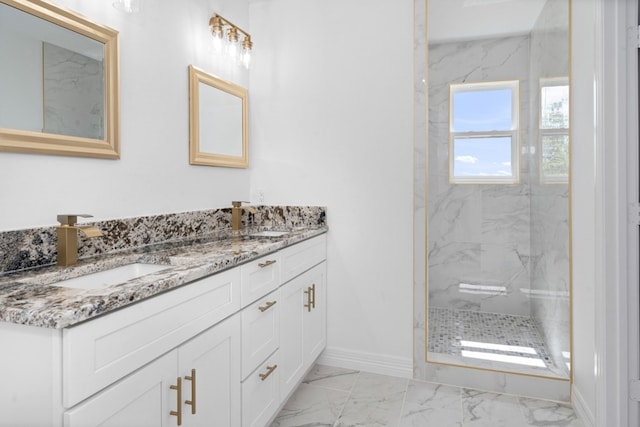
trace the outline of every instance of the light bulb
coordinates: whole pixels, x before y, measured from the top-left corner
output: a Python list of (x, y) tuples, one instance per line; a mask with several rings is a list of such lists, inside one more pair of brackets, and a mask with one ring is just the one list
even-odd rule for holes
[(250, 36), (246, 36), (243, 41), (242, 45), (243, 49), (241, 57), (241, 60), (246, 69), (249, 69), (249, 66), (251, 58), (251, 53), (252, 45), (253, 45), (251, 41)]
[(221, 35), (219, 36), (214, 35), (213, 38), (213, 47), (215, 52), (218, 53), (222, 52), (223, 50), (223, 39)]
[(237, 43), (233, 42), (230, 42), (228, 46), (228, 54), (231, 58), (236, 59), (238, 55), (238, 48)]
[(229, 29), (228, 34), (229, 45), (228, 48), (228, 53), (233, 59), (237, 59), (238, 53), (238, 37), (237, 28), (233, 27)]
[(250, 69), (249, 68), (251, 57), (251, 51), (244, 48), (241, 57), (241, 59), (242, 63), (246, 69)]

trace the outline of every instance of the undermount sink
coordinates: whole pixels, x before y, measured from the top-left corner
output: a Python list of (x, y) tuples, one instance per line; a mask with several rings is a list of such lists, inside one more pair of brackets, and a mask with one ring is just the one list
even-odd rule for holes
[(263, 231), (249, 234), (252, 237), (280, 237), (290, 233), (287, 231), (278, 231), (266, 230), (268, 231)]
[(80, 289), (100, 289), (119, 284), (153, 273), (155, 273), (169, 268), (169, 266), (152, 264), (138, 263), (134, 263), (118, 267), (69, 279), (51, 283), (52, 286), (66, 287)]

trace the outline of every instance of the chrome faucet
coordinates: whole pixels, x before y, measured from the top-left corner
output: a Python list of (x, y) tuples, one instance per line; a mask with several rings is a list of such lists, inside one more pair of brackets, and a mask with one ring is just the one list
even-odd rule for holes
[(77, 243), (79, 231), (89, 238), (103, 236), (102, 232), (97, 228), (92, 226), (84, 226), (76, 225), (78, 217), (88, 218), (93, 216), (86, 214), (66, 214), (64, 215), (57, 215), (57, 221), (62, 225), (56, 226), (57, 242), (57, 264), (60, 266), (71, 266), (77, 264), (78, 252), (78, 247)]
[(242, 229), (242, 210), (245, 209), (252, 213), (256, 212), (256, 208), (250, 207), (242, 206), (242, 203), (251, 203), (246, 201), (232, 201), (232, 231), (238, 231)]

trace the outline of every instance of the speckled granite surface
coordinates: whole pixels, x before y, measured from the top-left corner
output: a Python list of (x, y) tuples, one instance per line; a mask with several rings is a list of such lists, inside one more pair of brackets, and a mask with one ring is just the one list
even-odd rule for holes
[[(80, 235), (78, 242), (79, 259), (171, 241), (209, 236), (219, 233), (223, 238), (231, 227), (231, 208), (218, 209), (168, 214), (92, 222), (81, 221), (81, 225), (94, 225), (103, 232), (104, 237), (88, 239)], [(53, 221), (50, 227), (0, 232), (0, 273), (26, 269), (36, 267), (55, 264), (57, 255), (55, 227), (57, 223)], [(325, 225), (325, 208), (314, 206), (254, 206), (255, 213), (243, 210), (243, 227), (285, 229), (300, 227)]]
[[(8, 233), (16, 233), (30, 244), (22, 244), (23, 255), (15, 256), (12, 260), (32, 260), (19, 265), (31, 265), (36, 260), (47, 259), (49, 265), (6, 272), (0, 276), (0, 321), (51, 328), (64, 328), (225, 269), (233, 267), (298, 242), (327, 232), (324, 208), (316, 207), (259, 207), (253, 218), (243, 218), (254, 226), (237, 236), (229, 231), (230, 210), (208, 211), (92, 223), (100, 228), (107, 237), (103, 241), (92, 245), (84, 244), (80, 249), (82, 257), (75, 267), (62, 268), (50, 264), (55, 261), (55, 233), (47, 229), (39, 229), (0, 233), (0, 249), (4, 252), (3, 259), (11, 258), (11, 252), (5, 251), (21, 247), (14, 242), (9, 244)], [(167, 265), (167, 269), (106, 288), (87, 290), (55, 286), (50, 283), (135, 262)], [(251, 237), (249, 233), (263, 229), (286, 230), (290, 232), (282, 237)], [(101, 239), (84, 239), (91, 242)]]

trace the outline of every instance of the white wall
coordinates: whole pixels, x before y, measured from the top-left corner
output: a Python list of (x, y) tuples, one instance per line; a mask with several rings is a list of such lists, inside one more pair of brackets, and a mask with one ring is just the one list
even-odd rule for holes
[(255, 160), (251, 179), (252, 201), (262, 196), (267, 204), (297, 204), (326, 205), (329, 230), (328, 257), (329, 309), (328, 349), (325, 356), (347, 365), (346, 359), (355, 359), (355, 365), (371, 356), (374, 371), (385, 364), (411, 376), (412, 342), (412, 238), (413, 18), (413, 0), (260, 0), (251, 2), (251, 26), (256, 48), (251, 74), (251, 115), (252, 155)]
[(595, 242), (594, 238), (595, 224), (595, 173), (594, 92), (595, 42), (594, 1), (574, 1), (572, 7), (572, 34), (571, 117), (572, 157), (571, 186), (572, 217), (573, 317), (574, 332), (573, 337), (572, 363), (574, 387), (574, 402), (577, 398), (591, 413), (589, 414), (592, 420), (595, 403), (594, 361), (595, 345), (594, 293), (596, 284), (595, 277)]
[(250, 170), (191, 166), (188, 159), (188, 65), (192, 64), (244, 86), (248, 86), (248, 72), (214, 58), (208, 21), (213, 12), (218, 12), (236, 24), (248, 29), (248, 0), (143, 0), (143, 12), (127, 15), (116, 11), (108, 1), (56, 0), (54, 4), (74, 10), (97, 22), (110, 26), (120, 32), (121, 130), (121, 160), (109, 160), (9, 153), (0, 152), (0, 231), (56, 224), (56, 215), (62, 213), (91, 213), (98, 219), (109, 219), (161, 213), (206, 209), (230, 206), (231, 200), (249, 200)]

